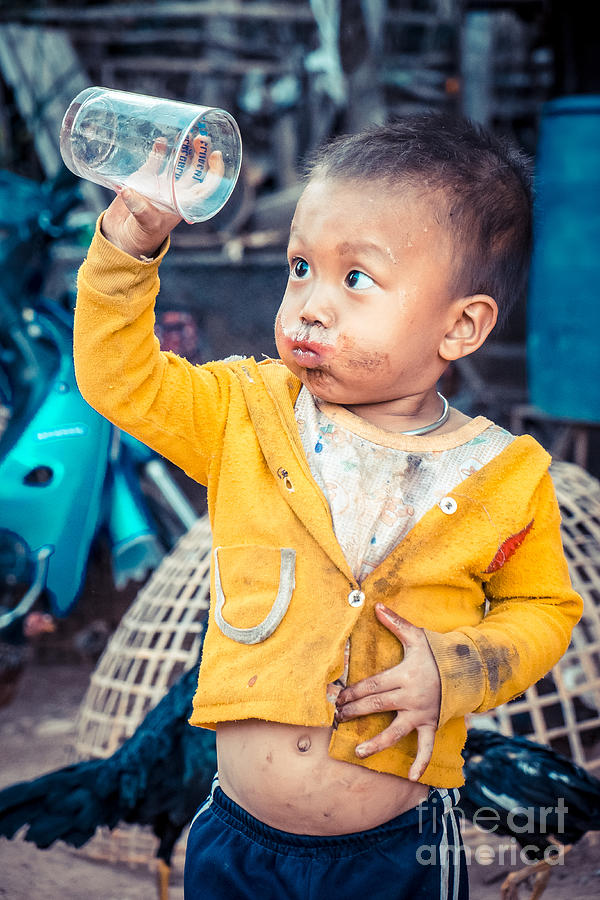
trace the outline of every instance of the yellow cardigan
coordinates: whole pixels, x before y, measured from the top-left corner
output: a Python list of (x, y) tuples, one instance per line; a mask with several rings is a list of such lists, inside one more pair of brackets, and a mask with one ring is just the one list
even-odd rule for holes
[[(213, 536), (212, 603), (191, 723), (209, 728), (229, 719), (256, 718), (309, 726), (331, 726), (334, 707), (326, 700), (326, 685), (342, 674), (345, 640), (351, 639), (349, 683), (399, 663), (403, 647), (375, 618), (373, 605), (380, 600), (426, 631), (442, 680), (442, 704), (433, 757), (421, 781), (446, 788), (460, 785), (466, 714), (491, 708), (519, 694), (546, 673), (563, 654), (582, 609), (581, 598), (572, 590), (561, 544), (559, 513), (548, 471), (549, 455), (529, 436), (518, 437), (503, 452), (449, 493), (454, 502), (430, 509), (394, 551), (359, 586), (334, 535), (329, 508), (308, 467), (293, 414), (300, 383), (280, 362), (248, 359), (194, 366), (173, 354), (161, 352), (153, 330), (159, 259), (142, 264), (113, 247), (98, 232), (80, 271), (74, 342), (77, 378), (83, 396), (103, 415), (157, 450), (208, 487), (208, 504)], [(354, 746), (381, 731), (391, 721), (392, 713), (377, 713), (342, 724), (331, 734), (330, 755), (378, 771), (406, 776), (416, 752), (416, 733), (368, 759), (358, 760)]]

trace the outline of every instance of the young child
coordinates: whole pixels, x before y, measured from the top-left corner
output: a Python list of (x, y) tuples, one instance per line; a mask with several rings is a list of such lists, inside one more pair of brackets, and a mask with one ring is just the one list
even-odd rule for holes
[(192, 824), (186, 853), (185, 898), (363, 898), (468, 897), (455, 810), (467, 713), (489, 709), (521, 693), (550, 669), (566, 649), (582, 603), (569, 584), (547, 454), (530, 436), (514, 437), (481, 416), (471, 419), (449, 406), (435, 387), (449, 363), (475, 351), (525, 288), (530, 250), (531, 215), (528, 179), (521, 156), (466, 121), (426, 114), (336, 140), (318, 155), (294, 215), (289, 242), (289, 280), (274, 326), (280, 360), (234, 359), (197, 366), (160, 350), (153, 329), (159, 265), (176, 218), (155, 209), (139, 195), (125, 190), (104, 213), (79, 277), (75, 338), (76, 373), (83, 394), (98, 411), (206, 484), (213, 539), (212, 604), (191, 723), (216, 730), (220, 780)]

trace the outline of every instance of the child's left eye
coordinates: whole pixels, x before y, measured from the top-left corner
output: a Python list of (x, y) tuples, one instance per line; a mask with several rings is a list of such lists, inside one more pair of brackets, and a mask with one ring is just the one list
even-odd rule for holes
[(351, 270), (346, 277), (346, 283), (350, 288), (362, 290), (372, 287), (374, 284), (373, 278), (358, 270)]

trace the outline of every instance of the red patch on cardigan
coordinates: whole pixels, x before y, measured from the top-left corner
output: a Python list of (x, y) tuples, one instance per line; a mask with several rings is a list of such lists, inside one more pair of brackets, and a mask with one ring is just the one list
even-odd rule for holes
[(489, 566), (485, 571), (486, 574), (493, 573), (499, 570), (513, 554), (516, 550), (523, 542), (533, 525), (534, 521), (533, 518), (528, 525), (520, 531), (512, 535), (502, 543)]

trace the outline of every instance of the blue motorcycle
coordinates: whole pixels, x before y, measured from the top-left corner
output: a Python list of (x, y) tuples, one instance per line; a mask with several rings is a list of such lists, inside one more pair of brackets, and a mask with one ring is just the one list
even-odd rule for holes
[(0, 642), (27, 634), (27, 621), (35, 609), (59, 618), (69, 615), (81, 592), (92, 545), (101, 532), (109, 538), (115, 586), (120, 589), (131, 579), (142, 580), (197, 519), (197, 512), (172, 477), (163, 460), (143, 444), (115, 428), (84, 401), (76, 385), (72, 356), (72, 304), (40, 297), (42, 279), (48, 265), (52, 243), (69, 233), (68, 216), (79, 202), (73, 181), (41, 185), (10, 173), (0, 172), (0, 475)]

